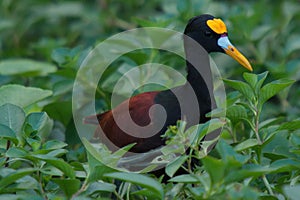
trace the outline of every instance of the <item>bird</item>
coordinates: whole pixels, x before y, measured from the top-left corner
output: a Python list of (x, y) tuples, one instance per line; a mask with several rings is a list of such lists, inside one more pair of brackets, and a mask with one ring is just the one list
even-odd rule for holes
[[(188, 121), (188, 127), (197, 124), (207, 122), (210, 118), (205, 115), (216, 107), (215, 99), (210, 92), (213, 86), (211, 79), (207, 78), (212, 75), (209, 64), (208, 54), (215, 52), (227, 54), (248, 70), (252, 71), (253, 69), (247, 58), (231, 43), (228, 37), (227, 27), (221, 19), (208, 14), (202, 14), (189, 19), (184, 30), (184, 34), (183, 43), (185, 51), (187, 75), (185, 84), (173, 88), (160, 91), (151, 91), (135, 95), (121, 103), (113, 109), (96, 115), (96, 121), (94, 116), (89, 116), (84, 119), (85, 123), (99, 125), (95, 131), (94, 136), (104, 142), (109, 140), (113, 144), (112, 151), (130, 144), (135, 144), (129, 151), (135, 153), (144, 153), (164, 145), (166, 141), (162, 136), (166, 131), (170, 125), (176, 125), (176, 121), (184, 119)], [(151, 131), (141, 131), (137, 129), (128, 127), (133, 133), (129, 133), (118, 125), (117, 121), (121, 121), (122, 125), (131, 124), (130, 120), (140, 127), (146, 127)], [(197, 51), (195, 45), (200, 45), (203, 49)], [(130, 115), (130, 119), (128, 117), (128, 111)], [(155, 129), (160, 126), (159, 130)], [(196, 103), (192, 101), (196, 99)], [(164, 119), (164, 123), (160, 122)], [(158, 104), (158, 107), (153, 106)], [(190, 105), (196, 105), (195, 107)]]

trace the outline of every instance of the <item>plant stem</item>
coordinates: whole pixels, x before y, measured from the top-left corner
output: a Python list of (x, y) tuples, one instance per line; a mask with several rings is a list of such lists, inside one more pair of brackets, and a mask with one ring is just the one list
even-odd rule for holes
[(255, 120), (255, 133), (259, 144), (261, 145), (262, 143), (262, 141), (259, 135), (259, 123), (260, 113), (256, 107)]
[(267, 179), (265, 175), (263, 175), (262, 178), (265, 185), (270, 195), (274, 195), (274, 194), (268, 180)]
[(131, 184), (130, 182), (127, 189), (126, 198), (128, 200), (130, 200), (130, 194)]
[[(6, 149), (6, 151), (8, 151), (10, 147), (11, 143), (11, 141), (9, 140), (7, 140)], [(5, 162), (5, 167), (8, 167), (9, 165), (8, 160), (9, 162), (9, 157), (6, 157)]]
[(193, 150), (191, 147), (189, 154), (189, 158), (187, 159), (188, 169), (187, 169), (190, 174), (192, 171), (192, 166), (191, 166), (193, 154)]
[(234, 127), (232, 130), (233, 143), (236, 143), (237, 141), (236, 132)]
[(41, 176), (39, 169), (37, 172), (38, 179), (39, 177), (39, 182), (41, 194), (42, 194), (45, 200), (48, 200), (48, 198), (43, 188), (42, 178), (42, 174)]
[[(262, 175), (262, 179), (264, 183), (264, 184), (266, 187), (270, 195), (274, 195), (274, 193), (266, 176), (267, 175)], [(253, 160), (255, 164), (259, 164), (257, 160), (254, 158)]]
[(116, 190), (115, 192), (114, 190), (114, 196), (115, 194), (116, 198), (122, 200), (123, 199)]
[(82, 186), (76, 193), (72, 195), (71, 200), (75, 199), (75, 198), (83, 192), (84, 192), (88, 184), (87, 185), (87, 181), (85, 181)]

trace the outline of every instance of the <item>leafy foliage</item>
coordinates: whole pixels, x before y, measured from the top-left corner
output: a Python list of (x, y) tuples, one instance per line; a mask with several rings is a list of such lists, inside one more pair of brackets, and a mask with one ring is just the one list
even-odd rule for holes
[[(0, 2), (0, 173), (0, 199), (112, 199), (143, 199), (156, 199), (298, 199), (300, 183), (300, 118), (299, 89), (300, 67), (299, 53), (300, 48), (299, 35), (300, 6), (297, 0), (283, 1), (236, 1), (198, 0), (178, 1), (163, 0), (145, 1), (132, 0), (121, 3), (114, 1), (38, 1), (34, 0), (22, 1), (13, 1), (5, 0)], [(225, 20), (231, 39), (249, 58), (254, 67), (255, 73), (242, 73), (242, 68), (232, 60), (222, 55), (213, 55), (214, 61), (222, 66), (221, 71), (228, 94), (224, 108), (215, 113), (227, 113), (225, 118), (217, 119), (186, 129), (183, 121), (171, 126), (165, 135), (169, 144), (178, 145), (176, 152), (169, 148), (163, 149), (167, 162), (166, 173), (172, 178), (166, 183), (161, 183), (159, 179), (148, 174), (133, 174), (119, 171), (112, 168), (131, 146), (124, 147), (122, 151), (112, 153), (104, 148), (99, 152), (87, 140), (79, 141), (72, 119), (72, 104), (71, 100), (73, 83), (80, 64), (89, 51), (91, 47), (111, 35), (130, 28), (152, 26), (169, 28), (182, 31), (188, 19), (201, 13), (211, 13)], [(147, 49), (128, 53), (112, 63), (100, 81), (96, 95), (96, 105), (98, 112), (110, 109), (110, 98), (113, 86), (120, 75), (138, 65), (155, 62), (171, 66), (185, 74), (184, 61), (170, 53)], [(208, 156), (205, 150), (212, 143), (199, 145), (201, 140), (208, 132), (208, 123), (215, 129), (223, 127), (221, 137), (214, 150)], [(168, 160), (168, 154), (184, 152), (186, 145), (191, 145), (188, 152), (174, 160)], [(136, 93), (152, 90), (162, 89), (155, 86), (148, 86), (138, 89)], [(186, 175), (176, 175), (177, 170), (186, 170)], [(171, 86), (180, 84), (182, 80), (167, 83)], [(192, 159), (198, 161), (197, 166), (191, 166)], [(127, 91), (121, 90), (117, 95), (125, 95)], [(145, 72), (141, 70), (141, 81)], [(153, 165), (143, 171), (150, 171)]]

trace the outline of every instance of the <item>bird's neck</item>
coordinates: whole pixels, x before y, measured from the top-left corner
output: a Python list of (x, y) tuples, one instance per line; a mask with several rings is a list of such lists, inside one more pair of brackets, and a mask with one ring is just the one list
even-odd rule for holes
[[(203, 75), (199, 74), (202, 73), (199, 71), (189, 63), (187, 63), (187, 80), (186, 85), (190, 85), (198, 98), (208, 97), (209, 95), (209, 88), (208, 88), (204, 78), (202, 77)], [(211, 74), (209, 74), (205, 75), (206, 76)]]
[(195, 44), (195, 42), (189, 40), (185, 40), (185, 48), (187, 68), (187, 80), (186, 85), (190, 84), (196, 95), (199, 102), (208, 102), (211, 106), (211, 108), (215, 108), (215, 101), (213, 93), (213, 83), (212, 72), (211, 72), (209, 56), (207, 51), (199, 46), (199, 44)]
[(215, 102), (213, 94), (213, 88), (212, 75), (211, 71), (209, 67), (205, 70), (200, 70), (193, 66), (189, 63), (187, 63), (187, 81), (185, 85), (186, 86), (190, 85), (195, 93), (196, 97), (197, 95), (198, 102), (206, 102), (212, 106), (212, 108), (215, 108)]

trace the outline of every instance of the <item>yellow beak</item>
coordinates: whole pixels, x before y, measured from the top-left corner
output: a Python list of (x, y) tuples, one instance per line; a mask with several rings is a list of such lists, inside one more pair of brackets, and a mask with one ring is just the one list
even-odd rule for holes
[(218, 43), (219, 46), (224, 49), (225, 53), (230, 56), (242, 65), (242, 66), (251, 71), (253, 71), (253, 69), (251, 65), (245, 56), (238, 51), (230, 42), (227, 36), (221, 36), (223, 37), (219, 38)]

